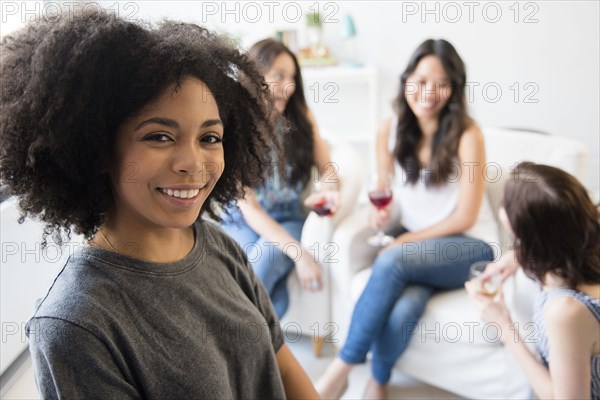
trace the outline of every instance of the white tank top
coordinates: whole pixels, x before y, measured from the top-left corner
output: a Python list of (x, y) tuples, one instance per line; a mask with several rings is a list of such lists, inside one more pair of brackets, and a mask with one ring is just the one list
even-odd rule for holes
[[(419, 178), (415, 184), (409, 183), (406, 174), (398, 162), (394, 159), (394, 206), (399, 208), (402, 226), (411, 231), (419, 231), (430, 227), (440, 222), (446, 218), (455, 210), (458, 201), (459, 183), (458, 179), (439, 186), (425, 186), (425, 170), (421, 169)], [(497, 228), (487, 197), (484, 195), (476, 223), (468, 230), (464, 232), (465, 235), (479, 239), (489, 243), (498, 243)], [(392, 153), (396, 143), (396, 134), (397, 120), (393, 119), (391, 125), (388, 143), (388, 149)], [(497, 246), (491, 245), (495, 252)]]

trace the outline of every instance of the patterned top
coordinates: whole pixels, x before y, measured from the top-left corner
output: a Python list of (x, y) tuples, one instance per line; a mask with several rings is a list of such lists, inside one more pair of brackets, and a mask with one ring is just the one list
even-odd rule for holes
[[(542, 361), (546, 367), (548, 367), (549, 347), (543, 318), (545, 305), (548, 300), (555, 297), (565, 296), (572, 297), (586, 306), (600, 324), (600, 300), (594, 298), (582, 292), (566, 288), (558, 288), (551, 290), (542, 292), (535, 305), (534, 312), (534, 322), (538, 328), (537, 333), (537, 345)], [(591, 396), (593, 400), (600, 400), (600, 354), (594, 354), (591, 359), (591, 375), (592, 379), (591, 386), (592, 391)]]
[[(304, 189), (304, 185), (301, 180), (299, 182), (291, 183), (289, 177), (294, 176), (293, 166), (289, 164), (285, 164), (285, 175), (281, 176), (280, 169), (277, 164), (277, 156), (273, 150), (272, 156), (273, 164), (272, 163), (273, 174), (266, 179), (262, 187), (256, 189), (255, 194), (262, 207), (272, 216), (275, 214), (280, 215), (296, 215), (300, 213), (301, 205), (301, 197)], [(283, 136), (285, 131), (284, 127), (285, 123), (279, 120), (275, 128), (275, 132), (283, 142), (285, 139)]]
[[(256, 196), (262, 206), (268, 213), (275, 212), (280, 212), (294, 210), (300, 207), (301, 201), (301, 196), (304, 189), (304, 184), (300, 181), (294, 184), (289, 183), (286, 178), (281, 176), (277, 167), (275, 167), (273, 175), (266, 179), (263, 186), (255, 190)], [(291, 165), (286, 165), (286, 175), (289, 176), (292, 174)]]

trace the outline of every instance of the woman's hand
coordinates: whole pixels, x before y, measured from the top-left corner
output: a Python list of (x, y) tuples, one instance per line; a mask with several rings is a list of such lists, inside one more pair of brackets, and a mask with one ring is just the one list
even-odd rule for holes
[(387, 250), (401, 245), (405, 243), (417, 242), (417, 238), (415, 237), (413, 232), (404, 232), (398, 236), (390, 243), (384, 247), (378, 252), (381, 253)]
[(378, 229), (389, 224), (391, 220), (392, 214), (392, 210), (391, 206), (388, 206), (384, 208), (379, 208), (371, 207), (369, 218), (369, 225), (374, 229)]
[(310, 252), (303, 248), (302, 254), (299, 260), (295, 264), (295, 269), (299, 279), (302, 289), (310, 291), (319, 291), (323, 288), (321, 267), (315, 262)]
[(502, 291), (497, 295), (492, 297), (486, 296), (482, 290), (482, 283), (480, 279), (475, 278), (465, 283), (465, 288), (469, 296), (479, 311), (482, 320), (487, 323), (495, 323), (499, 325), (501, 330), (501, 339), (504, 343), (510, 336), (511, 332), (512, 320), (503, 298)]
[(340, 206), (340, 195), (339, 191), (335, 190), (323, 190), (323, 191), (312, 193), (304, 200), (304, 205), (312, 209), (319, 203), (325, 203), (329, 206), (330, 212), (330, 216), (332, 216), (339, 210)]
[(489, 280), (494, 274), (499, 273), (501, 282), (504, 282), (508, 277), (512, 275), (517, 271), (519, 267), (513, 250), (512, 250), (505, 253), (501, 258), (494, 262), (490, 262), (490, 264), (486, 267), (484, 272), (480, 278), (482, 282)]

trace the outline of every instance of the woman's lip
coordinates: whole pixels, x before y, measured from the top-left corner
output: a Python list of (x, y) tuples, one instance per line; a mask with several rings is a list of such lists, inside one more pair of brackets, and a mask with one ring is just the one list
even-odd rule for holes
[(177, 190), (199, 190), (203, 189), (206, 185), (206, 184), (202, 185), (189, 185), (169, 186), (159, 187), (156, 189)]
[(158, 189), (157, 190), (164, 199), (170, 204), (175, 206), (179, 208), (191, 208), (195, 207), (200, 200), (201, 196), (202, 190), (200, 189), (197, 195), (191, 198), (179, 198), (169, 195)]

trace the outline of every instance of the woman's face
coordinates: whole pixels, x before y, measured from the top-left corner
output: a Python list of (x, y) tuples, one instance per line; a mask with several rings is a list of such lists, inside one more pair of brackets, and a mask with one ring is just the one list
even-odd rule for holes
[(273, 95), (276, 109), (281, 113), (283, 113), (286, 107), (288, 101), (294, 92), (296, 88), (294, 79), (296, 75), (295, 63), (290, 55), (284, 52), (278, 55), (274, 60), (271, 66), (265, 75), (265, 79), (267, 82)]
[(116, 194), (115, 220), (134, 228), (185, 228), (193, 224), (199, 215), (201, 208), (220, 177), (224, 166), (224, 152), (222, 142), (224, 130), (217, 105), (208, 87), (201, 81), (192, 77), (185, 77), (178, 91), (174, 92), (174, 84), (169, 86), (162, 94), (144, 106), (141, 111), (127, 120), (117, 130), (116, 160), (119, 168), (112, 180)]
[(418, 119), (436, 119), (441, 111), (447, 103), (452, 93), (452, 87), (451, 82), (439, 58), (433, 55), (429, 55), (424, 57), (420, 60), (412, 74), (408, 76), (405, 86), (405, 98), (410, 108)]

